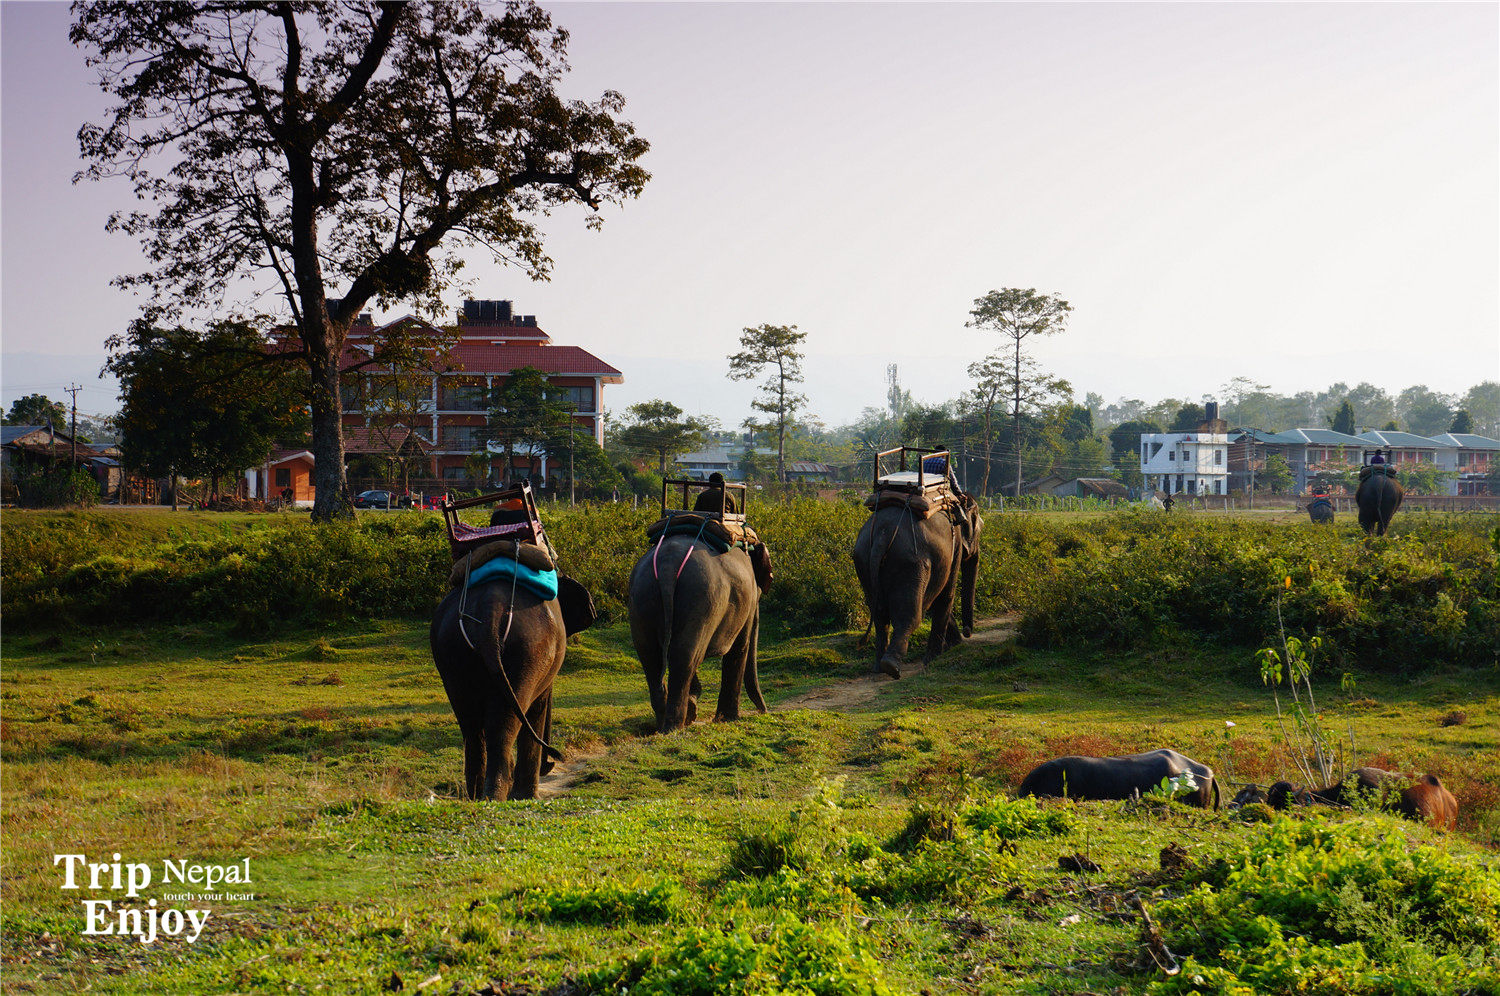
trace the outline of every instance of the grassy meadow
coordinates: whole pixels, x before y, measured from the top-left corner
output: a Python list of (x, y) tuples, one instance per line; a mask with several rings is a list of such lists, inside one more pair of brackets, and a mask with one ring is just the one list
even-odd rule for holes
[[(766, 507), (755, 521), (778, 558), (759, 660), (771, 713), (657, 737), (623, 615), (622, 570), (641, 552), (644, 512), (543, 510), (567, 568), (591, 587), (606, 617), (572, 644), (555, 692), (554, 738), (569, 757), (541, 801), (493, 804), (459, 802), (460, 739), (427, 649), (426, 619), (448, 560), (436, 516), (366, 515), (358, 527), (318, 531), (291, 517), (117, 512), (4, 515), (4, 648), (0, 687), (1, 916), (4, 992), (855, 993), (1500, 992), (1500, 683), (1494, 519), (1421, 514), (1376, 543), (1290, 518), (1012, 513), (989, 522), (977, 638), (899, 682), (869, 680), (861, 607), (845, 552), (864, 510), (841, 502)], [(1203, 812), (1165, 803), (1012, 802), (1008, 792), (1035, 763), (1064, 753), (1111, 754), (1173, 746), (1238, 782), (1298, 776), (1254, 651), (1274, 641), (1278, 609), (1289, 634), (1323, 637), (1312, 678), (1321, 723), (1341, 744), (1345, 762), (1438, 773), (1462, 805), (1458, 833), (1442, 833), (1377, 812)], [(83, 898), (211, 911), (197, 941), (84, 935)], [(118, 891), (65, 891), (53, 855), (82, 852), (93, 862), (147, 863), (156, 880), (131, 901)], [(223, 900), (159, 878), (163, 860), (229, 867), (250, 858), (251, 881)], [(703, 675), (710, 702), (719, 682), (713, 661)]]

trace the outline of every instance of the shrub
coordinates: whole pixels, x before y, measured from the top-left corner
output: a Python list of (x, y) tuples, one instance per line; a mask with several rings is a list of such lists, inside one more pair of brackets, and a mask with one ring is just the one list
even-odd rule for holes
[(785, 915), (755, 934), (744, 928), (694, 928), (683, 932), (674, 942), (646, 951), (618, 966), (590, 973), (577, 980), (581, 991), (653, 996), (717, 996), (726, 992), (748, 996), (795, 993), (799, 996), (888, 996), (892, 993), (873, 954), (861, 939), (850, 937), (837, 927), (805, 923)]
[(1154, 910), (1172, 949), (1189, 955), (1179, 976), (1152, 989), (1158, 992), (1239, 992), (1440, 993), (1470, 990), (1485, 973), (1494, 984), (1494, 967), (1485, 968), (1486, 954), (1500, 945), (1500, 872), (1428, 846), (1410, 847), (1402, 834), (1387, 833), (1378, 825), (1278, 818), (1230, 848), (1226, 856), (1191, 874), (1197, 887), (1186, 895), (1160, 903)]
[(641, 923), (659, 923), (671, 920), (682, 903), (682, 889), (674, 882), (662, 881), (650, 885), (606, 883), (592, 887), (574, 886), (527, 890), (519, 896), (517, 911), (520, 916), (549, 922), (606, 925), (630, 922)]

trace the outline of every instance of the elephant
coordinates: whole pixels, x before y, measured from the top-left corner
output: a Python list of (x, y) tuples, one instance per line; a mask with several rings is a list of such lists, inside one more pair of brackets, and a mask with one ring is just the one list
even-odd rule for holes
[(698, 698), (702, 690), (699, 669), (706, 657), (722, 658), (721, 684), (714, 720), (730, 722), (739, 718), (741, 687), (761, 714), (768, 711), (759, 686), (757, 663), (760, 594), (769, 583), (769, 560), (763, 544), (754, 549), (765, 565), (758, 564), (744, 549), (734, 546), (720, 553), (704, 539), (681, 533), (664, 535), (637, 562), (629, 580), (628, 611), (632, 640), (646, 678), (658, 732), (667, 733), (691, 725), (696, 719)]
[(1329, 498), (1320, 496), (1315, 498), (1308, 506), (1307, 510), (1313, 523), (1330, 525), (1334, 523), (1334, 508)]
[(547, 743), (551, 729), (553, 684), (563, 662), (567, 637), (588, 627), (595, 617), (589, 592), (574, 580), (561, 575), (556, 598), (546, 599), (523, 587), (501, 581), (457, 586), (437, 605), (429, 631), (433, 657), (464, 740), (464, 797), (483, 800), (535, 798), (540, 778), (563, 756)]
[(963, 638), (973, 633), (973, 605), (982, 521), (974, 507), (949, 506), (954, 512), (934, 511), (924, 519), (911, 505), (879, 503), (858, 532), (852, 554), (875, 634), (875, 660), (872, 670), (899, 679), (909, 641), (924, 616), (930, 617), (932, 625), (923, 660), (928, 665), (942, 650), (960, 643), (960, 631), (953, 621), (954, 598), (960, 597)]
[(1368, 476), (1364, 476), (1358, 486), (1355, 497), (1358, 508), (1358, 522), (1367, 534), (1383, 537), (1404, 496), (1404, 490), (1394, 477), (1386, 474), (1384, 466), (1376, 466)]
[(1034, 796), (1067, 797), (1082, 800), (1104, 800), (1129, 799), (1135, 794), (1143, 794), (1157, 787), (1164, 779), (1177, 778), (1187, 773), (1192, 774), (1196, 788), (1176, 797), (1178, 801), (1202, 808), (1220, 809), (1220, 788), (1210, 767), (1170, 749), (1160, 749), (1138, 754), (1113, 757), (1069, 756), (1052, 759), (1034, 768), (1023, 780), (1017, 790), (1016, 797)]

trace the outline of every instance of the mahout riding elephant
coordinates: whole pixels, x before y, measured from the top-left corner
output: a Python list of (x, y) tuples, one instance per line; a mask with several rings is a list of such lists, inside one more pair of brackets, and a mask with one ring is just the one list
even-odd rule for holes
[[(946, 510), (934, 511), (925, 518), (911, 507), (894, 504), (877, 506), (858, 533), (852, 552), (875, 634), (875, 671), (898, 679), (911, 636), (925, 616), (931, 618), (931, 629), (923, 659), (928, 665), (940, 652), (972, 634), (974, 591), (979, 555), (982, 520), (973, 506), (953, 504)], [(953, 623), (954, 597), (961, 599), (962, 631)]]
[(466, 581), (450, 591), (435, 610), (429, 633), (433, 656), (463, 737), (465, 797), (472, 799), (528, 799), (536, 797), (539, 780), (562, 755), (549, 745), (553, 683), (562, 664), (568, 635), (586, 628), (595, 618), (588, 590), (565, 576), (559, 576), (556, 597), (548, 598), (504, 579), (470, 585)]
[(1395, 478), (1387, 473), (1385, 465), (1366, 469), (1374, 471), (1363, 478), (1358, 485), (1355, 498), (1358, 509), (1358, 521), (1364, 532), (1378, 536), (1384, 535), (1394, 514), (1400, 506), (1404, 496), (1404, 490)]
[(1313, 499), (1307, 508), (1312, 522), (1320, 524), (1334, 524), (1334, 510), (1331, 499), (1320, 496)]
[(645, 674), (659, 733), (666, 733), (691, 725), (697, 716), (697, 702), (702, 690), (699, 668), (707, 657), (722, 658), (721, 682), (714, 720), (738, 720), (741, 687), (761, 714), (768, 711), (758, 683), (757, 654), (760, 594), (769, 583), (769, 557), (763, 544), (753, 551), (764, 562), (758, 563), (740, 546), (720, 551), (704, 538), (680, 533), (663, 535), (636, 563), (629, 582), (628, 608), (632, 640)]

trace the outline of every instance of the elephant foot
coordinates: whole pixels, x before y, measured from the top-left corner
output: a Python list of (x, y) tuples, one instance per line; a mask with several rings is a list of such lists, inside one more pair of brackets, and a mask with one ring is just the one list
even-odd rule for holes
[(881, 660), (877, 666), (879, 672), (887, 675), (894, 679), (901, 679), (901, 674), (900, 668), (893, 662), (888, 660)]
[(962, 637), (966, 639), (970, 638), (973, 632), (972, 627), (966, 624), (962, 629)]

